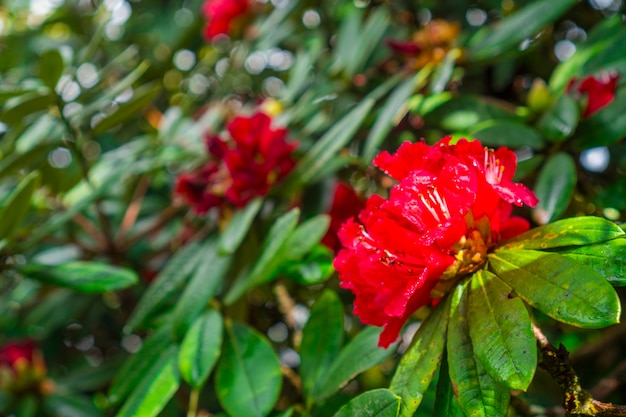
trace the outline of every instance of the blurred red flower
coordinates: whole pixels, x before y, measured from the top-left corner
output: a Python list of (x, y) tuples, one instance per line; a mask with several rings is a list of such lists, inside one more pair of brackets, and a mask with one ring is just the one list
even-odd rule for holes
[(220, 35), (229, 35), (232, 30), (233, 20), (246, 13), (249, 8), (248, 0), (206, 0), (203, 6), (203, 13), (208, 21), (205, 30), (205, 37), (210, 40)]
[(379, 346), (387, 347), (396, 340), (404, 323), (413, 312), (441, 297), (462, 277), (474, 272), (485, 264), (487, 252), (503, 241), (529, 229), (529, 224), (525, 219), (511, 216), (513, 205), (534, 207), (538, 202), (534, 194), (523, 185), (511, 182), (517, 165), (515, 154), (506, 148), (494, 150), (483, 147), (480, 142), (462, 139), (453, 145), (451, 137), (445, 137), (432, 147), (422, 143), (404, 143), (395, 154), (381, 153), (374, 159), (374, 164), (399, 182), (390, 190), (389, 199), (374, 194), (367, 200), (365, 209), (358, 216), (359, 223), (351, 218), (340, 228), (339, 237), (344, 248), (337, 255), (334, 265), (339, 274), (342, 288), (350, 289), (355, 295), (354, 312), (366, 324), (385, 327), (379, 339)]
[(17, 340), (6, 343), (0, 349), (0, 389), (5, 389), (15, 391), (25, 390), (35, 388), (45, 379), (46, 371), (46, 366), (42, 355), (35, 343), (31, 340)]
[(615, 97), (616, 88), (619, 77), (617, 73), (604, 72), (597, 76), (591, 75), (584, 78), (579, 82), (575, 77), (568, 83), (567, 91), (571, 93), (574, 92), (577, 97), (582, 94), (587, 94), (587, 104), (583, 112), (583, 118), (587, 118), (611, 103)]
[(215, 159), (195, 172), (182, 174), (176, 180), (175, 193), (183, 196), (197, 214), (205, 213), (212, 208), (228, 203), (241, 208), (255, 197), (267, 194), (271, 185), (285, 177), (293, 168), (295, 164), (292, 153), (297, 146), (297, 142), (287, 142), (288, 131), (284, 128), (272, 128), (270, 117), (260, 111), (251, 116), (237, 116), (227, 126), (228, 137), (221, 135), (211, 135), (206, 138), (207, 150)]
[(326, 247), (332, 250), (336, 253), (342, 248), (342, 246), (337, 234), (343, 223), (347, 220), (358, 215), (365, 206), (364, 200), (358, 196), (354, 189), (349, 185), (343, 182), (338, 182), (335, 187), (332, 201), (328, 213), (331, 219), (328, 231), (321, 241)]

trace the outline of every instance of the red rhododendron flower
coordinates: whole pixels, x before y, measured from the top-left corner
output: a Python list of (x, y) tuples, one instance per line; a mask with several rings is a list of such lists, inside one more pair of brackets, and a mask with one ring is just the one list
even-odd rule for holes
[(46, 372), (46, 366), (43, 357), (33, 341), (29, 340), (10, 341), (0, 348), (0, 389), (21, 390), (35, 387), (38, 383), (44, 380)]
[(321, 243), (336, 253), (342, 248), (342, 246), (337, 234), (343, 223), (347, 220), (358, 215), (361, 210), (365, 207), (364, 201), (360, 198), (351, 186), (343, 182), (338, 182), (335, 188), (331, 205), (328, 211), (331, 220), (326, 235), (322, 238)]
[(233, 20), (247, 12), (249, 8), (248, 0), (206, 0), (203, 6), (203, 12), (208, 21), (205, 30), (205, 35), (207, 39), (212, 40), (217, 36), (222, 34), (227, 35), (231, 32)]
[(229, 203), (237, 207), (242, 207), (255, 197), (267, 194), (271, 185), (285, 177), (293, 168), (295, 164), (292, 154), (298, 143), (286, 141), (288, 133), (285, 128), (271, 128), (271, 118), (264, 113), (258, 112), (251, 116), (238, 116), (227, 125), (228, 136), (207, 136), (206, 143), (208, 151), (215, 159), (193, 173), (182, 174), (177, 178), (175, 193), (183, 196), (196, 212), (201, 214), (224, 203)]
[(384, 327), (379, 342), (380, 346), (387, 347), (396, 340), (404, 323), (414, 311), (442, 297), (458, 279), (479, 269), (485, 264), (487, 252), (501, 242), (529, 229), (526, 219), (511, 216), (513, 205), (520, 206), (524, 204), (533, 207), (538, 203), (536, 196), (523, 185), (511, 182), (517, 165), (515, 154), (506, 148), (494, 150), (483, 147), (480, 142), (462, 139), (453, 145), (447, 136), (432, 147), (423, 143), (404, 143), (395, 154), (381, 153), (374, 159), (374, 164), (399, 182), (391, 189), (388, 200), (374, 194), (367, 201), (365, 209), (358, 216), (359, 222), (350, 219), (340, 228), (339, 237), (344, 248), (338, 254), (334, 263), (341, 280), (341, 286), (355, 293), (354, 311), (364, 323)]
[(579, 82), (575, 78), (570, 81), (567, 90), (570, 94), (573, 90), (578, 95), (583, 94), (587, 94), (587, 104), (583, 113), (583, 118), (587, 118), (612, 102), (615, 97), (616, 88), (619, 77), (618, 73), (609, 73), (605, 72), (597, 76), (591, 75), (586, 77)]

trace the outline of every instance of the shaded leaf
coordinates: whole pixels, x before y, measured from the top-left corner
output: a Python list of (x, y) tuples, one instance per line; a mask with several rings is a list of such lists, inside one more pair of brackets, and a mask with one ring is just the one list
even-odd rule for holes
[(39, 180), (39, 173), (36, 171), (31, 173), (21, 180), (18, 186), (9, 195), (0, 209), (0, 240), (10, 238), (12, 234), (20, 224), (28, 212), (32, 197), (37, 187)]
[(262, 205), (263, 201), (261, 198), (255, 198), (246, 205), (243, 209), (237, 210), (231, 219), (226, 228), (220, 237), (219, 248), (221, 254), (231, 254), (235, 252), (245, 237), (247, 233)]
[(534, 190), (539, 202), (533, 210), (533, 217), (536, 222), (540, 224), (546, 224), (562, 215), (567, 208), (573, 195), (575, 186), (577, 181), (577, 175), (575, 163), (573, 159), (570, 155), (563, 152), (559, 152), (549, 157), (540, 172)]
[(440, 368), (435, 402), (432, 417), (438, 417), (442, 416), (451, 417), (465, 417), (466, 414), (464, 414), (455, 395), (453, 387), (449, 376), (448, 365), (448, 361), (445, 354)]
[(102, 412), (96, 407), (92, 399), (75, 393), (57, 390), (53, 393), (45, 396), (43, 402), (44, 407), (50, 415), (68, 417), (97, 417), (102, 416)]
[(540, 134), (534, 129), (522, 123), (512, 120), (504, 120), (492, 120), (481, 123), (477, 125), (469, 131), (470, 135), (480, 140), (484, 145), (492, 147), (499, 147), (503, 146), (515, 148), (526, 147), (533, 149), (542, 149), (545, 144)]
[(38, 65), (39, 69), (39, 76), (46, 85), (52, 90), (54, 90), (64, 70), (64, 64), (63, 59), (58, 49), (49, 49), (42, 53), (39, 59)]
[(626, 105), (626, 86), (617, 90), (615, 97), (612, 102), (581, 122), (571, 143), (578, 149), (585, 149), (602, 146), (608, 146), (626, 137), (626, 114), (623, 110)]
[(556, 142), (560, 142), (570, 137), (574, 132), (578, 124), (580, 115), (580, 109), (576, 100), (567, 94), (563, 94), (558, 98), (554, 104), (541, 118), (538, 123), (538, 128), (549, 141)]
[(489, 255), (489, 261), (492, 268), (501, 279), (513, 288), (518, 295), (531, 305), (551, 317), (565, 323), (584, 328), (598, 328), (618, 323), (621, 308), (618, 297), (613, 288), (605, 279), (592, 269), (558, 254), (529, 250), (501, 251)]
[(315, 245), (317, 245), (326, 233), (330, 224), (330, 216), (326, 214), (319, 214), (305, 221), (296, 228), (286, 242), (286, 258), (292, 260), (297, 260), (302, 258), (306, 253), (310, 252)]
[(469, 331), (475, 356), (479, 360), (491, 377), (513, 389), (525, 390), (532, 380), (537, 364), (536, 343), (533, 333), (529, 314), (522, 300), (511, 295), (511, 288), (490, 272), (482, 270), (473, 275), (470, 282), (468, 309)]

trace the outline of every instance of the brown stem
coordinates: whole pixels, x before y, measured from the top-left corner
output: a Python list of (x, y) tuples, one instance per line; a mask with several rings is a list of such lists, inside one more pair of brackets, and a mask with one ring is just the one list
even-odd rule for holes
[(149, 179), (145, 176), (140, 179), (131, 199), (131, 201), (124, 214), (122, 221), (115, 237), (115, 241), (119, 244), (123, 238), (134, 225), (138, 217), (144, 197), (149, 187)]
[(86, 217), (81, 214), (77, 213), (72, 218), (73, 221), (87, 233), (101, 251), (106, 251), (107, 246), (107, 242), (106, 238), (102, 232)]
[(592, 398), (590, 394), (581, 387), (578, 376), (572, 367), (567, 350), (561, 344), (558, 349), (554, 347), (543, 333), (537, 326), (533, 324), (533, 331), (539, 347), (542, 357), (541, 365), (551, 376), (559, 386), (563, 392), (565, 409), (568, 416), (591, 417), (595, 416), (608, 417), (626, 417), (626, 406), (609, 404), (598, 401)]
[(590, 394), (596, 399), (603, 400), (607, 398), (621, 386), (626, 382), (626, 359), (618, 364), (614, 371), (597, 383), (595, 387), (590, 390)]
[(170, 206), (160, 213), (156, 219), (148, 226), (142, 230), (137, 232), (135, 235), (128, 237), (120, 248), (123, 252), (140, 240), (163, 227), (163, 226), (169, 222), (169, 220), (181, 211), (181, 206)]

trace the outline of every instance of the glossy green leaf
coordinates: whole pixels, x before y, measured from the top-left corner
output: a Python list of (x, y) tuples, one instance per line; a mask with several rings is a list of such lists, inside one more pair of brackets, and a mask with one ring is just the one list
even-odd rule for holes
[(255, 198), (246, 205), (243, 209), (237, 210), (231, 219), (223, 233), (220, 235), (219, 249), (222, 254), (231, 254), (235, 252), (245, 237), (261, 207), (263, 202), (263, 198)]
[(217, 239), (211, 239), (205, 243), (200, 251), (201, 256), (198, 261), (196, 268), (182, 293), (179, 297), (173, 312), (173, 326), (176, 338), (179, 339), (183, 337), (189, 327), (204, 311), (223, 283), (226, 274), (231, 266), (233, 255), (220, 255), (218, 252), (218, 244)]
[(408, 111), (407, 100), (415, 90), (420, 74), (411, 77), (400, 84), (391, 92), (373, 126), (365, 140), (362, 153), (364, 161), (371, 161), (378, 149), (393, 126), (398, 124)]
[(617, 90), (615, 97), (611, 103), (599, 110), (588, 118), (581, 122), (571, 143), (578, 149), (585, 149), (602, 146), (608, 146), (626, 137), (626, 114), (623, 110), (626, 106), (626, 87), (622, 87)]
[(470, 282), (468, 309), (469, 331), (475, 356), (479, 360), (491, 377), (513, 389), (526, 390), (532, 380), (537, 363), (536, 344), (533, 333), (529, 314), (522, 300), (512, 295), (511, 288), (490, 272), (482, 270), (473, 275)]
[(249, 289), (269, 281), (275, 277), (275, 273), (283, 260), (285, 256), (286, 243), (296, 226), (300, 213), (299, 209), (294, 208), (276, 220), (268, 232), (263, 244), (263, 249), (250, 273), (235, 281), (229, 291), (226, 295), (224, 301), (227, 304), (232, 304)]
[(614, 239), (625, 235), (624, 231), (614, 223), (606, 219), (595, 216), (582, 216), (564, 219), (542, 226), (532, 229), (509, 240), (500, 248), (503, 250), (520, 250), (518, 249), (536, 250), (589, 245)]
[(109, 403), (118, 404), (126, 398), (141, 382), (146, 374), (150, 373), (152, 368), (158, 362), (162, 352), (174, 344), (170, 326), (163, 326), (147, 338), (143, 343), (140, 350), (128, 358), (116, 374), (111, 384), (108, 394)]
[(118, 109), (109, 115), (100, 120), (93, 128), (91, 133), (97, 136), (133, 118), (143, 111), (146, 107), (152, 103), (161, 91), (161, 87), (160, 83), (151, 83), (142, 86), (134, 90), (134, 97), (129, 101), (120, 105)]
[(330, 224), (330, 216), (326, 214), (320, 214), (305, 221), (296, 228), (286, 242), (286, 248), (285, 255), (287, 259), (294, 260), (301, 259), (307, 253), (311, 251), (313, 247), (319, 243), (326, 233)]
[(550, 3), (550, 7), (546, 8), (542, 1), (535, 1), (503, 19), (481, 29), (474, 37), (468, 46), (467, 53), (467, 61), (479, 61), (497, 58), (506, 52), (518, 47), (522, 41), (533, 36), (544, 27), (555, 21), (575, 4), (577, 0), (555, 0)]
[(382, 329), (374, 327), (368, 327), (362, 331), (344, 347), (332, 363), (321, 382), (319, 388), (314, 395), (314, 400), (320, 401), (329, 397), (332, 395), (357, 375), (378, 364), (392, 355), (395, 350), (395, 344), (386, 349), (378, 347), (377, 343)]
[(536, 185), (534, 190), (539, 202), (537, 206), (533, 209), (533, 217), (536, 222), (540, 224), (546, 224), (556, 219), (562, 215), (568, 207), (573, 195), (577, 180), (577, 175), (575, 163), (571, 155), (563, 152), (559, 152), (549, 157), (539, 173)]
[(400, 398), (391, 391), (387, 389), (378, 389), (369, 391), (363, 393), (353, 399), (341, 408), (338, 412), (334, 414), (334, 417), (352, 417), (356, 416), (363, 417), (394, 417), (398, 416), (400, 404)]
[(169, 346), (166, 350), (162, 352), (155, 363), (150, 367), (115, 417), (154, 417), (158, 416), (177, 390), (180, 384), (180, 377), (177, 364), (178, 354), (178, 350), (176, 346)]
[(448, 329), (447, 350), (449, 377), (457, 394), (459, 406), (467, 416), (476, 417), (499, 417), (507, 415), (510, 397), (508, 388), (495, 380), (487, 373), (481, 362), (475, 358), (473, 344), (470, 336), (468, 303), (469, 285), (458, 285), (454, 291), (451, 302), (450, 324)]
[(513, 148), (528, 147), (532, 149), (540, 149), (544, 146), (544, 142), (540, 134), (534, 129), (522, 123), (511, 120), (491, 120), (479, 124), (469, 130), (470, 135), (480, 140), (485, 145), (491, 147), (499, 147), (504, 146)]
[(93, 401), (87, 397), (74, 393), (61, 390), (55, 390), (55, 392), (49, 395), (44, 396), (43, 403), (44, 408), (50, 415), (68, 417), (97, 417), (102, 416), (102, 412), (96, 407)]
[(198, 389), (202, 388), (215, 364), (221, 352), (223, 328), (223, 320), (219, 312), (215, 310), (211, 310), (197, 318), (186, 334), (181, 344), (178, 359), (180, 373), (183, 379), (193, 388)]
[(503, 250), (489, 255), (490, 265), (498, 276), (515, 290), (515, 292), (529, 304), (553, 318), (565, 323), (584, 328), (598, 328), (618, 323), (621, 307), (616, 293), (609, 282), (591, 268), (555, 253), (548, 253), (530, 250), (521, 250), (507, 251)]
[(343, 314), (343, 306), (335, 291), (325, 290), (312, 307), (309, 318), (303, 329), (300, 351), (301, 361), (299, 370), (303, 383), (304, 392), (309, 405), (313, 400), (329, 368), (339, 353), (343, 340), (344, 325)]
[(42, 53), (39, 59), (38, 65), (39, 69), (39, 76), (44, 83), (52, 90), (54, 90), (64, 70), (64, 64), (63, 59), (58, 49), (49, 49)]
[(139, 327), (145, 326), (147, 321), (164, 303), (172, 298), (188, 280), (202, 256), (201, 250), (202, 246), (200, 242), (194, 241), (189, 244), (174, 254), (165, 267), (157, 276), (147, 289), (143, 295), (128, 321), (124, 331), (129, 333)]
[(316, 176), (317, 172), (327, 165), (352, 138), (365, 119), (370, 113), (376, 101), (399, 82), (399, 78), (393, 77), (373, 91), (365, 98), (353, 109), (347, 114), (339, 120), (320, 138), (315, 143), (302, 158), (296, 167), (284, 182), (284, 187), (289, 190), (294, 190), (307, 183)]
[[(435, 401), (432, 417), (444, 416), (449, 417), (464, 417), (466, 416), (460, 406), (455, 394), (451, 380), (449, 376), (448, 361), (445, 354), (440, 368)], [(471, 416), (471, 413), (466, 415)]]
[(12, 234), (20, 224), (28, 212), (31, 202), (32, 197), (36, 189), (39, 182), (39, 173), (36, 171), (31, 173), (21, 180), (15, 190), (11, 192), (0, 208), (0, 240), (10, 238)]
[(279, 361), (274, 351), (266, 339), (255, 331), (241, 324), (233, 323), (226, 323), (227, 336), (222, 355), (218, 363), (216, 377), (216, 393), (220, 402), (230, 415), (235, 416), (264, 417), (270, 412), (278, 398), (281, 389), (282, 379)]
[(40, 90), (27, 93), (21, 96), (15, 97), (6, 102), (0, 114), (0, 121), (9, 125), (14, 126), (22, 124), (26, 118), (32, 114), (46, 110), (48, 110), (54, 103), (54, 95), (47, 89)]
[(428, 98), (423, 104), (419, 106), (419, 113), (425, 117), (427, 123), (437, 126), (449, 131), (465, 132), (475, 127), (479, 123), (494, 119), (518, 119), (508, 103), (503, 102), (471, 94), (463, 94), (456, 96), (447, 96), (447, 92), (442, 94)]
[(449, 296), (447, 301), (440, 302), (427, 319), (423, 321), (414, 337), (411, 345), (404, 354), (391, 381), (390, 389), (402, 398), (399, 417), (411, 417), (420, 404), (432, 380), (433, 376), (438, 368), (443, 354), (449, 315)]
[(280, 270), (280, 275), (284, 276), (292, 281), (302, 285), (313, 285), (321, 283), (327, 280), (335, 271), (333, 265), (334, 253), (322, 244), (317, 244), (302, 260), (292, 261), (287, 261), (282, 264)]
[(571, 96), (567, 94), (563, 94), (558, 98), (554, 104), (541, 118), (538, 123), (538, 128), (547, 139), (553, 142), (560, 142), (570, 137), (575, 131), (579, 121), (580, 113), (580, 109), (577, 101)]
[(97, 293), (120, 290), (136, 284), (139, 280), (138, 275), (132, 270), (103, 263), (82, 261), (73, 261), (57, 265), (27, 264), (19, 267), (20, 272), (29, 277), (40, 281), (46, 283), (72, 289), (76, 291), (88, 293)]
[(621, 238), (612, 240), (599, 244), (569, 248), (560, 254), (566, 257), (572, 259), (577, 262), (588, 266), (607, 279), (614, 286), (626, 286), (626, 239)]

